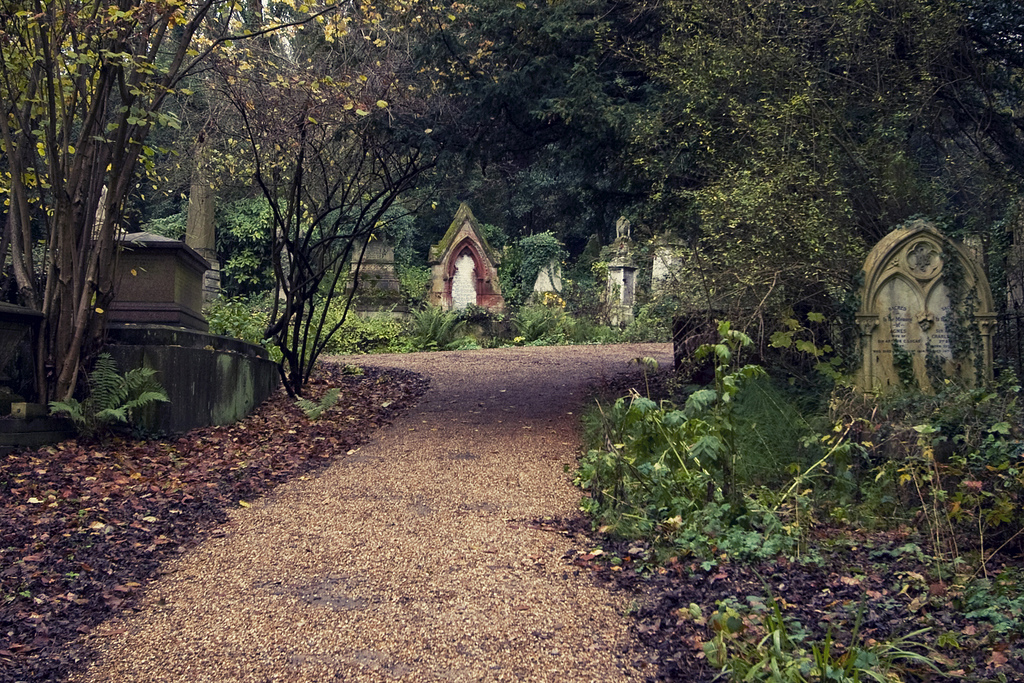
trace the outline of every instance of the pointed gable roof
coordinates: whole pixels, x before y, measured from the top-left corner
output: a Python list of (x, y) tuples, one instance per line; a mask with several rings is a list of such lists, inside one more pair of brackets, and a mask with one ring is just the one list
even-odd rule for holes
[(467, 204), (462, 202), (450, 226), (441, 241), (431, 246), (429, 254), (429, 264), (440, 263), (445, 257), (449, 250), (468, 237), (481, 246), (488, 259), (495, 265), (501, 262), (499, 253), (490, 246), (485, 237), (478, 221)]

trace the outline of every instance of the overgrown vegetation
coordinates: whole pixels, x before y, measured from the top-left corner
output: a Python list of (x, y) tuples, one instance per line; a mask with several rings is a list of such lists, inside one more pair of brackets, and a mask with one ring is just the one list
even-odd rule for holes
[(411, 332), (414, 348), (418, 350), (448, 350), (453, 348), (465, 339), (466, 322), (459, 319), (457, 312), (444, 310), (438, 307), (428, 307), (413, 314), (413, 321)]
[(710, 628), (714, 638), (702, 646), (709, 663), (735, 681), (765, 680), (803, 682), (808, 681), (855, 682), (872, 680), (881, 683), (905, 680), (914, 673), (941, 674), (941, 670), (927, 654), (931, 649), (919, 640), (925, 630), (914, 631), (884, 642), (863, 638), (860, 631), (865, 610), (865, 600), (860, 600), (850, 635), (841, 640), (829, 629), (824, 639), (819, 642), (813, 641), (800, 621), (785, 616), (779, 604), (769, 593), (765, 598), (750, 597), (745, 605), (734, 599), (719, 601), (714, 612), (705, 617), (698, 605), (692, 605), (683, 616)]
[[(1023, 575), (1016, 560), (1024, 544), (1024, 459), (1018, 386), (1012, 376), (992, 387), (966, 388), (947, 380), (936, 395), (912, 393), (871, 400), (837, 383), (827, 412), (812, 414), (792, 400), (792, 386), (783, 381), (783, 390), (757, 366), (735, 364), (736, 353), (751, 340), (722, 323), (718, 343), (701, 346), (695, 355), (714, 359), (715, 373), (712, 385), (683, 387), (678, 401), (656, 401), (635, 391), (609, 406), (599, 404), (588, 417), (592, 447), (582, 459), (574, 480), (586, 491), (581, 505), (602, 532), (622, 539), (638, 572), (667, 563), (704, 573), (734, 563), (770, 571), (781, 562), (828, 567), (837, 551), (822, 539), (875, 534), (873, 556), (910, 559), (914, 568), (897, 599), (864, 607), (868, 596), (826, 631), (788, 615), (785, 600), (774, 596), (768, 586), (746, 601), (721, 602), (712, 613), (695, 605), (679, 612), (679, 619), (706, 633), (702, 656), (731, 681), (923, 681), (951, 669), (959, 639), (942, 628), (942, 610), (953, 611), (965, 634), (986, 633), (988, 637), (970, 641), (996, 667), (1006, 646), (1024, 638), (1024, 603), (1018, 597)], [(815, 345), (795, 321), (773, 341), (782, 348), (799, 342), (823, 376), (838, 376), (827, 345)], [(887, 610), (908, 627), (885, 638), (860, 638), (861, 620), (870, 612), (873, 627)]]

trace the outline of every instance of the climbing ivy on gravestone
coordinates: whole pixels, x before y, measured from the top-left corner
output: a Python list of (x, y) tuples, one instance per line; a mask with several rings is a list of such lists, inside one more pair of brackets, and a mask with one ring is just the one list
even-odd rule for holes
[(525, 296), (529, 295), (540, 271), (556, 259), (559, 263), (567, 257), (563, 246), (551, 232), (547, 231), (524, 238), (518, 243), (522, 256), (520, 271), (521, 293)]

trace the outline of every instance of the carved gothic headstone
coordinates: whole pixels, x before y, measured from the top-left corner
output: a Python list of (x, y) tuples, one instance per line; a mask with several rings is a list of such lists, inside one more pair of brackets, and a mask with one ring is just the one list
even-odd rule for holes
[(471, 304), (494, 312), (504, 311), (504, 299), (501, 293), (497, 270), (500, 257), (488, 244), (477, 221), (468, 206), (463, 202), (443, 239), (431, 247), (429, 261), (431, 268), (431, 278), (430, 303), (446, 310), (461, 310)]
[(992, 331), (995, 321), (991, 292), (985, 274), (967, 249), (942, 234), (930, 223), (919, 220), (891, 232), (876, 245), (865, 261), (861, 303), (857, 318), (861, 336), (862, 364), (857, 379), (858, 387), (865, 391), (886, 392), (911, 384), (930, 392), (943, 377), (958, 378), (971, 385), (992, 377)]

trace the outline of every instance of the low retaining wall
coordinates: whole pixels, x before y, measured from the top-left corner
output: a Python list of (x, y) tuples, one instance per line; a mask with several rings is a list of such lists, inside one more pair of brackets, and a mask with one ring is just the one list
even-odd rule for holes
[(29, 419), (22, 419), (11, 417), (0, 418), (0, 455), (5, 455), (18, 448), (36, 448), (74, 437), (76, 433), (73, 423), (68, 419), (56, 417), (40, 417)]
[(167, 392), (170, 402), (153, 405), (136, 418), (143, 428), (158, 432), (176, 434), (198, 427), (233, 423), (249, 414), (278, 388), (279, 380), (278, 366), (267, 358), (266, 349), (234, 339), (179, 328), (151, 325), (110, 325), (108, 329), (108, 344), (106, 350), (118, 364), (122, 372), (132, 368), (147, 367), (157, 370), (157, 379)]

